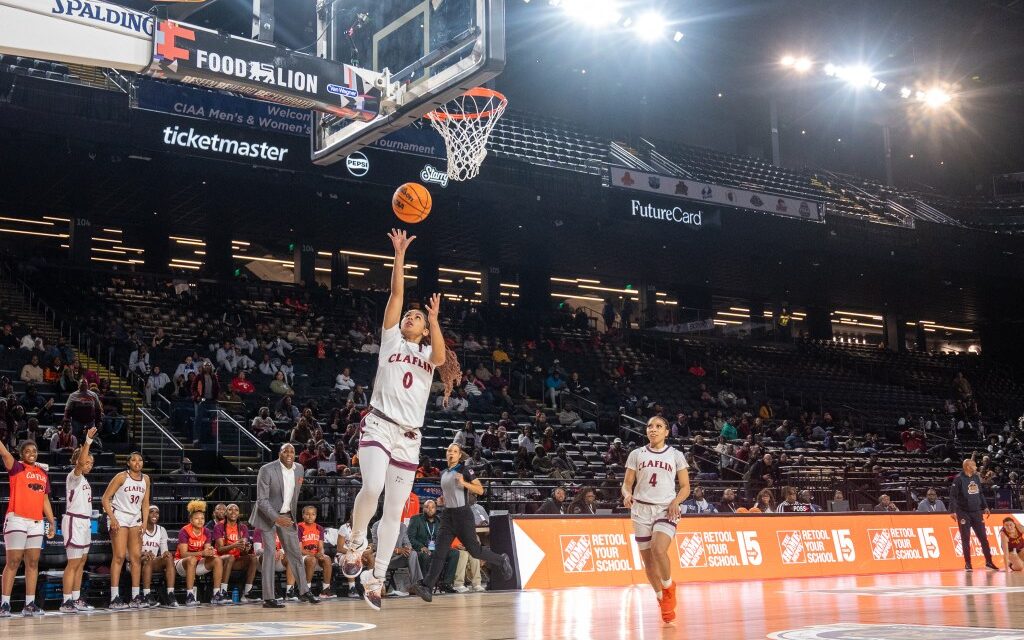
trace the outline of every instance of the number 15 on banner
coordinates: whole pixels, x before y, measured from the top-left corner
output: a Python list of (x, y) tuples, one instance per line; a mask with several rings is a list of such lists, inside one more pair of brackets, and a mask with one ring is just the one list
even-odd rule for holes
[(738, 531), (739, 553), (741, 561), (743, 565), (761, 565), (763, 559), (761, 551), (760, 545), (757, 539), (757, 532), (749, 531)]
[(856, 559), (855, 548), (850, 533), (850, 529), (841, 529), (839, 530), (832, 530), (832, 536), (835, 548), (836, 558), (841, 561), (851, 562)]

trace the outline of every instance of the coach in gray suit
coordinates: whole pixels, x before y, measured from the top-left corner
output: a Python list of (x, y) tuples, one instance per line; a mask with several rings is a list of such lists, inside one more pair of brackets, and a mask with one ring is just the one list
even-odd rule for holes
[(262, 579), (264, 608), (283, 608), (284, 604), (276, 600), (274, 588), (276, 536), (280, 538), (289, 566), (295, 577), (300, 600), (316, 605), (319, 601), (308, 589), (295, 521), (299, 493), (303, 478), (304, 468), (295, 461), (295, 450), (291, 444), (285, 444), (280, 447), (279, 460), (265, 465), (260, 469), (257, 479), (257, 501), (249, 520), (250, 525), (259, 529), (263, 538)]

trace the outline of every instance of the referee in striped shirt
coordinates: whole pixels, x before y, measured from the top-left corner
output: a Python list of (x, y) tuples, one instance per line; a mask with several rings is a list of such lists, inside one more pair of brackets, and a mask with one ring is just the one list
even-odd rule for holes
[[(441, 486), (445, 509), (440, 514), (441, 526), (436, 546), (440, 550), (449, 549), (455, 537), (459, 539), (472, 557), (486, 562), (495, 567), (500, 567), (505, 581), (514, 575), (508, 554), (498, 554), (481, 544), (476, 533), (475, 519), (471, 508), (478, 496), (483, 494), (484, 488), (472, 469), (465, 466), (466, 455), (458, 444), (453, 443), (447, 449), (446, 456), (448, 467), (441, 473)], [(429, 571), (423, 581), (411, 585), (411, 591), (427, 602), (431, 602), (433, 589), (443, 570), (447, 556), (443, 553), (434, 553)]]

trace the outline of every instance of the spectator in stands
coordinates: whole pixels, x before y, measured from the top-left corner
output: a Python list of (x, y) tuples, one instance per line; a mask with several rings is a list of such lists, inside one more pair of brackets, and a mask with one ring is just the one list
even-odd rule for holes
[(436, 402), (437, 408), (446, 413), (465, 413), (469, 405), (465, 390), (459, 387), (455, 395), (448, 399), (447, 406), (445, 406), (443, 395), (438, 395)]
[(733, 440), (738, 439), (739, 435), (737, 429), (731, 422), (736, 418), (730, 418), (723, 423), (720, 432), (720, 436), (724, 437), (727, 440)]
[(492, 456), (494, 451), (502, 451), (504, 448), (500, 439), (497, 433), (497, 428), (495, 424), (491, 423), (486, 425), (485, 432), (481, 435), (480, 442), (481, 448), (485, 455)]
[(746, 479), (748, 495), (756, 492), (762, 489), (775, 486), (777, 482), (778, 472), (771, 454), (764, 454), (762, 458), (756, 460), (750, 464), (746, 473)]
[(706, 384), (700, 383), (698, 391), (699, 391), (698, 398), (701, 404), (706, 407), (709, 406), (716, 406), (717, 401), (711, 393)]
[(552, 492), (550, 497), (542, 503), (541, 507), (537, 511), (538, 514), (565, 514), (568, 506), (566, 503), (566, 490), (562, 487), (556, 487)]
[(193, 438), (193, 444), (198, 445), (205, 435), (210, 434), (209, 424), (218, 409), (217, 401), (220, 395), (220, 385), (212, 363), (207, 359), (203, 364), (200, 371), (193, 380), (191, 391), (194, 405)]
[(230, 385), (231, 390), (235, 393), (241, 396), (247, 396), (255, 392), (255, 388), (252, 382), (247, 379), (247, 374), (245, 370), (240, 370), (233, 379)]
[(33, 327), (21, 338), (20, 345), (20, 349), (27, 351), (37, 351), (45, 354), (45, 346), (42, 338)]
[(552, 460), (543, 446), (537, 445), (534, 450), (534, 455), (531, 462), (531, 467), (535, 476), (552, 477), (554, 472), (554, 465)]
[(273, 377), (280, 371), (280, 367), (278, 363), (272, 361), (269, 353), (265, 353), (261, 362), (258, 367), (261, 374), (266, 376)]
[(468, 419), (464, 424), (463, 428), (455, 434), (453, 442), (459, 445), (462, 450), (468, 454), (473, 453), (478, 444), (478, 439), (473, 422)]
[(512, 451), (514, 443), (510, 440), (508, 431), (504, 425), (499, 424), (497, 431), (497, 435), (500, 446), (500, 450), (507, 451)]
[(617, 465), (621, 466), (625, 465), (629, 453), (623, 444), (621, 438), (615, 438), (612, 443), (602, 457), (605, 463), (609, 465)]
[(70, 421), (66, 420), (62, 423), (58, 432), (53, 435), (50, 441), (50, 452), (58, 452), (68, 454), (72, 453), (77, 447), (78, 442), (77, 438), (73, 435)]
[(945, 505), (942, 500), (938, 499), (937, 493), (934, 488), (929, 488), (926, 493), (926, 497), (919, 502), (917, 509), (918, 512), (925, 512), (929, 513), (938, 512), (946, 512), (947, 510)]
[(466, 338), (463, 343), (464, 349), (471, 352), (477, 352), (482, 350), (482, 346), (475, 338), (472, 334), (468, 334)]
[(271, 382), (269, 387), (271, 392), (280, 396), (290, 396), (294, 395), (294, 391), (288, 383), (284, 372), (279, 370)]
[(805, 448), (806, 444), (800, 434), (798, 429), (795, 426), (786, 437), (783, 443), (783, 447), (788, 450), (801, 449)]
[(739, 506), (736, 500), (736, 490), (730, 487), (723, 490), (722, 499), (717, 508), (717, 511), (721, 513), (734, 513), (738, 511)]
[(718, 513), (718, 509), (706, 499), (703, 487), (697, 483), (694, 488), (690, 497), (681, 504), (681, 514), (709, 514)]
[(903, 446), (908, 453), (923, 452), (926, 448), (925, 438), (923, 433), (914, 429), (909, 429), (901, 432), (901, 439)]
[(487, 368), (482, 360), (481, 360), (473, 371), (473, 373), (479, 383), (481, 383), (485, 389), (490, 389), (490, 381), (492, 377), (492, 373)]
[(516, 442), (518, 448), (525, 448), (529, 451), (531, 451), (537, 446), (533, 439), (531, 426), (523, 426)]
[(694, 362), (688, 369), (689, 374), (695, 377), (702, 378), (706, 376), (706, 370), (702, 367), (700, 362)]
[(98, 429), (101, 425), (101, 418), (103, 414), (103, 409), (99, 396), (88, 388), (88, 383), (83, 379), (75, 392), (71, 393), (65, 402), (64, 420), (70, 421), (73, 432), (77, 436), (94, 427)]
[(36, 412), (46, 407), (52, 408), (54, 402), (52, 398), (46, 398), (39, 394), (37, 387), (34, 383), (27, 383), (25, 393), (21, 398), (19, 402), (28, 412)]
[(380, 349), (378, 344), (376, 343), (373, 335), (367, 335), (364, 342), (359, 349), (360, 353), (369, 354), (378, 354)]
[(879, 502), (875, 506), (873, 510), (881, 512), (898, 512), (899, 510), (895, 504), (891, 500), (890, 496), (886, 494), (882, 494), (879, 498)]
[(9, 322), (5, 322), (3, 325), (2, 331), (0, 331), (0, 345), (3, 349), (12, 351), (17, 349), (19, 345), (18, 339), (14, 336), (12, 327)]
[(545, 380), (545, 396), (552, 407), (557, 407), (557, 398), (566, 386), (560, 375), (557, 371), (553, 371)]
[(149, 375), (150, 367), (150, 357), (146, 345), (140, 345), (137, 349), (131, 352), (129, 359), (129, 371), (138, 375), (144, 378)]
[(46, 352), (46, 357), (52, 360), (52, 359), (60, 357), (64, 362), (70, 362), (75, 358), (73, 350), (66, 344), (66, 337), (62, 336), (58, 336), (57, 343), (49, 347)]
[(434, 466), (430, 458), (423, 454), (420, 458), (420, 464), (417, 470), (416, 477), (419, 478), (434, 478), (440, 476), (440, 471), (438, 467)]
[(566, 427), (585, 432), (593, 433), (597, 433), (597, 426), (596, 422), (590, 421), (584, 421), (575, 410), (575, 405), (571, 403), (565, 402), (562, 410), (558, 415), (558, 419), (560, 424)]
[(760, 404), (758, 411), (758, 417), (762, 420), (770, 420), (774, 418), (774, 410), (769, 399), (764, 399)]
[(552, 460), (555, 475), (563, 479), (570, 480), (575, 478), (578, 473), (576, 465), (568, 456), (567, 449), (563, 446), (559, 446), (556, 450), (556, 454)]
[(567, 513), (575, 515), (597, 515), (597, 492), (593, 487), (587, 486), (583, 486), (577, 493), (568, 508)]
[(348, 367), (344, 367), (342, 372), (337, 375), (334, 388), (339, 391), (347, 393), (355, 388), (356, 384), (351, 375), (351, 369)]
[(147, 406), (151, 405), (153, 395), (161, 393), (170, 383), (170, 379), (166, 374), (162, 372), (159, 365), (154, 365), (150, 374), (146, 379), (145, 390), (145, 399)]
[(783, 501), (779, 503), (776, 509), (776, 513), (783, 513), (806, 512), (810, 512), (810, 505), (800, 504), (798, 500), (798, 492), (795, 487), (787, 486), (782, 488), (781, 492), (783, 497)]
[(294, 428), (292, 430), (288, 441), (293, 445), (306, 447), (305, 446), (313, 437), (311, 426), (305, 418), (299, 417)]
[(268, 352), (275, 353), (281, 358), (286, 358), (288, 353), (295, 349), (292, 345), (279, 336), (267, 340), (263, 345), (264, 350)]
[(444, 586), (450, 586), (454, 579), (458, 561), (458, 551), (451, 548), (444, 550), (435, 549), (440, 531), (440, 521), (437, 515), (437, 506), (435, 500), (425, 500), (422, 506), (422, 513), (411, 518), (408, 527), (408, 538), (412, 548), (416, 550), (421, 567), (429, 567), (435, 553), (447, 553), (447, 560), (445, 568), (445, 576), (442, 580), (442, 590), (447, 590)]
[(503, 348), (502, 343), (498, 341), (495, 346), (495, 348), (492, 352), (491, 356), (492, 360), (496, 365), (499, 364), (511, 363), (511, 360), (508, 354)]
[(361, 384), (357, 384), (350, 393), (347, 398), (348, 401), (352, 401), (355, 407), (361, 410), (367, 408), (369, 404), (369, 398)]
[(155, 332), (151, 340), (150, 346), (153, 352), (162, 352), (172, 347), (173, 345), (171, 338), (167, 335), (162, 327), (158, 327)]
[(823, 510), (820, 506), (814, 503), (812, 495), (810, 490), (804, 489), (799, 492), (798, 496), (798, 500), (800, 504), (809, 506), (811, 512), (819, 512)]
[(174, 378), (176, 379), (180, 376), (187, 379), (188, 374), (198, 372), (198, 367), (195, 363), (193, 355), (187, 355), (177, 367), (174, 374)]
[(23, 382), (40, 384), (44, 382), (44, 371), (39, 365), (39, 359), (37, 355), (33, 355), (28, 363), (23, 366), (20, 373), (20, 378)]
[(748, 511), (756, 513), (763, 513), (768, 514), (776, 512), (774, 495), (770, 489), (764, 488), (756, 496), (754, 506)]
[(261, 407), (257, 416), (253, 418), (250, 428), (251, 432), (266, 444), (276, 444), (286, 441), (289, 435), (286, 431), (278, 429), (275, 422), (270, 415), (269, 407)]

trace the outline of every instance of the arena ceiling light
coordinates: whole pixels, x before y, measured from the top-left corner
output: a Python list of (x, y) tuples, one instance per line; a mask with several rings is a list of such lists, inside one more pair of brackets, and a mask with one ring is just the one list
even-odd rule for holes
[(787, 54), (781, 58), (780, 63), (781, 66), (791, 69), (799, 73), (807, 73), (813, 66), (813, 62), (809, 57), (803, 56), (795, 56)]
[(667, 21), (661, 14), (654, 12), (648, 12), (639, 16), (634, 23), (633, 29), (640, 39), (649, 42), (653, 42), (662, 39), (665, 34), (665, 30), (667, 26)]
[(943, 107), (952, 101), (952, 95), (942, 88), (934, 87), (923, 92), (918, 92), (916, 97), (929, 108), (936, 109)]

